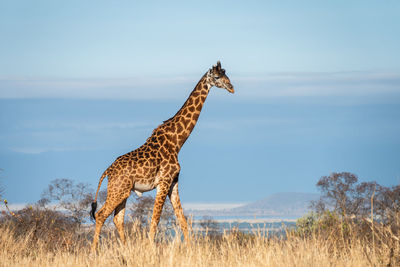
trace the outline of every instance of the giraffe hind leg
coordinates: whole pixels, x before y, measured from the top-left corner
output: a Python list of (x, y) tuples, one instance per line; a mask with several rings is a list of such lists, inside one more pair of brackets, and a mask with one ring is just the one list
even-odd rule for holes
[(106, 201), (106, 202), (101, 209), (97, 212), (95, 217), (96, 219), (96, 224), (94, 237), (92, 245), (92, 251), (94, 251), (96, 249), (99, 239), (100, 232), (102, 227), (103, 226), (105, 221), (109, 216), (115, 209), (118, 204), (116, 204), (109, 202)]
[[(110, 216), (113, 211), (118, 209), (119, 212), (116, 212), (117, 216), (117, 222), (119, 222), (119, 216), (122, 216), (122, 222), (123, 218), (124, 212), (120, 213), (125, 208), (126, 200), (129, 196), (130, 192), (130, 188), (127, 184), (126, 188), (119, 188), (119, 190), (112, 190), (113, 186), (109, 184), (109, 188), (107, 198), (105, 203), (101, 209), (96, 213), (96, 225), (94, 237), (92, 245), (92, 252), (96, 249), (98, 242), (101, 229), (104, 224), (105, 220)], [(119, 210), (119, 206), (121, 205), (121, 209)], [(119, 191), (121, 189), (122, 193)], [(118, 230), (118, 225), (117, 228)], [(119, 231), (120, 234), (120, 230)]]

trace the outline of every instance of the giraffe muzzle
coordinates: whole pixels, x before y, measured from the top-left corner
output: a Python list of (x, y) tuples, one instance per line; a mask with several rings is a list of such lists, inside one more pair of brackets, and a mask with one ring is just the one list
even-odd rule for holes
[(233, 94), (235, 91), (233, 86), (231, 85), (229, 85), (226, 89), (227, 91)]

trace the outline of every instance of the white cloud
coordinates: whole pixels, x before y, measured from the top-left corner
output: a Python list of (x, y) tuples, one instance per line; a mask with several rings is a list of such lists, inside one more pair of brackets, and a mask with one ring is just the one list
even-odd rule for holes
[[(157, 126), (153, 123), (145, 122), (113, 122), (107, 121), (103, 122), (81, 121), (28, 121), (18, 125), (18, 133), (21, 137), (31, 140), (29, 144), (19, 145), (21, 144), (13, 142), (7, 144), (9, 150), (15, 152), (25, 154), (38, 154), (46, 152), (86, 151), (99, 149), (98, 145), (94, 144), (89, 139), (97, 138), (97, 134), (94, 138), (94, 134), (107, 131), (116, 134), (122, 130), (132, 133), (138, 133), (142, 134), (142, 130), (150, 133), (153, 128)], [(12, 141), (12, 138), (3, 134), (3, 138), (7, 138)], [(85, 140), (86, 144), (82, 145), (82, 140)], [(143, 138), (147, 137), (144, 134)]]
[(232, 130), (245, 127), (253, 127), (256, 125), (266, 125), (271, 126), (278, 125), (282, 126), (283, 125), (290, 125), (297, 122), (295, 119), (277, 118), (268, 118), (260, 117), (258, 118), (234, 118), (226, 119), (226, 118), (222, 121), (219, 119), (214, 119), (212, 118), (207, 121), (203, 121), (201, 127), (210, 129), (219, 130)]
[(56, 152), (77, 151), (81, 151), (94, 150), (97, 148), (93, 147), (91, 148), (89, 147), (81, 147), (83, 146), (76, 147), (78, 146), (74, 147), (68, 146), (70, 147), (66, 147), (46, 146), (48, 147), (42, 146), (27, 146), (23, 147), (11, 147), (10, 149), (11, 151), (23, 154), (40, 154), (46, 152)]
[(190, 81), (186, 78), (177, 77), (171, 78), (160, 78), (148, 77), (146, 78), (107, 79), (35, 79), (23, 78), (19, 79), (15, 78), (0, 78), (0, 98), (70, 98), (93, 99), (172, 99), (178, 96), (180, 92), (186, 92), (180, 89), (190, 86)]
[[(200, 77), (187, 76), (169, 78), (155, 77), (148, 77), (117, 79), (39, 79), (0, 77), (0, 98), (72, 98), (95, 99), (181, 99), (194, 87)], [(263, 98), (317, 96), (355, 96), (400, 93), (400, 73), (396, 72), (348, 72), (314, 73), (272, 73), (254, 76), (231, 76), (231, 80), (236, 89), (237, 95), (252, 98)]]
[(85, 131), (96, 132), (106, 130), (114, 130), (119, 129), (123, 130), (130, 129), (141, 129), (148, 128), (154, 125), (154, 123), (144, 122), (131, 122), (125, 121), (115, 122), (109, 121), (103, 122), (81, 121), (32, 121), (28, 122), (24, 122), (24, 124), (20, 126), (22, 129), (29, 130), (42, 129), (62, 131), (68, 130), (75, 131)]
[(268, 97), (272, 98), (277, 97), (298, 97), (321, 96), (355, 96), (378, 95), (396, 93), (400, 93), (400, 73), (363, 72), (341, 72), (337, 73), (279, 73), (256, 77), (245, 77), (239, 78), (237, 82), (243, 89), (237, 91), (245, 97)]

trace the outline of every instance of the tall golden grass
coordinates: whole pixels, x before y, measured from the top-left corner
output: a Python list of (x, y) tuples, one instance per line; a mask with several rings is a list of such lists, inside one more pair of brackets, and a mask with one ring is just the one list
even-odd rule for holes
[[(187, 243), (176, 237), (159, 235), (157, 242), (150, 242), (146, 235), (147, 231), (135, 225), (129, 226), (127, 232), (127, 245), (121, 244), (111, 227), (102, 238), (97, 253), (90, 253), (90, 240), (91, 232), (86, 232), (88, 238), (75, 244), (66, 239), (49, 247), (46, 241), (41, 239), (36, 239), (32, 242), (33, 231), (21, 236), (15, 236), (13, 225), (0, 226), (0, 266), (7, 266), (219, 266), (364, 266), (399, 266), (400, 244), (398, 237), (392, 234), (382, 226), (374, 227), (375, 240), (350, 233), (344, 238), (334, 234), (330, 236), (320, 234), (316, 231), (308, 235), (302, 235), (295, 231), (287, 231), (284, 238), (267, 236), (261, 230), (253, 234), (244, 234), (237, 231), (230, 231), (218, 236), (204, 236), (200, 233), (192, 233), (191, 241)], [(379, 241), (379, 238), (387, 238), (387, 240)]]

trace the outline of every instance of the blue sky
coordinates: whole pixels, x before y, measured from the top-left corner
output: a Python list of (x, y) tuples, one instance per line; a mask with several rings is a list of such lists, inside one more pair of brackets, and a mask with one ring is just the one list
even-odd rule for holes
[(217, 60), (221, 61), (236, 90), (234, 96), (216, 87), (212, 90), (195, 129), (180, 153), (181, 166), (180, 189), (183, 202), (245, 202), (257, 200), (273, 193), (286, 191), (316, 192), (315, 185), (319, 178), (334, 171), (349, 171), (358, 174), (361, 180), (375, 180), (384, 185), (394, 185), (400, 182), (400, 48), (400, 2), (393, 1), (249, 1), (245, 3), (228, 1), (202, 1), (197, 3), (162, 1), (149, 3), (96, 1), (1, 1), (0, 6), (0, 154), (1, 182), (6, 189), (5, 198), (14, 203), (34, 202), (52, 179), (69, 178), (95, 186), (101, 174), (116, 157), (139, 147), (161, 122), (175, 114), (200, 78)]

